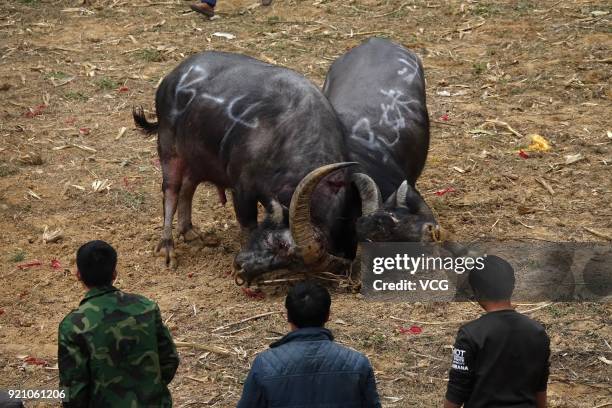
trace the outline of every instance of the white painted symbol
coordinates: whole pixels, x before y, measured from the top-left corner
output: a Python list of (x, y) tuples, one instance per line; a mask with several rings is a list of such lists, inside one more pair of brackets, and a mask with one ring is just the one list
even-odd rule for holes
[(258, 119), (254, 118), (250, 121), (245, 120), (246, 115), (253, 109), (262, 102), (257, 102), (246, 107), (241, 113), (237, 115), (233, 112), (235, 103), (244, 98), (246, 95), (242, 95), (233, 99), (228, 105), (226, 112), (229, 118), (236, 124), (240, 124), (246, 127), (252, 128), (256, 128), (258, 125)]
[(385, 145), (381, 142), (381, 138), (377, 137), (372, 128), (369, 119), (364, 117), (360, 119), (353, 125), (350, 137), (357, 142), (365, 147), (368, 154), (373, 160), (381, 160), (384, 164), (388, 163), (391, 158)]
[(221, 104), (225, 102), (224, 98), (218, 97), (204, 93), (203, 93), (199, 95), (201, 98), (210, 100), (218, 104)]
[[(202, 67), (195, 65), (190, 67), (181, 77), (178, 82), (175, 89), (175, 104), (171, 114), (174, 117), (178, 116), (185, 112), (196, 98), (204, 99), (212, 102), (217, 105), (223, 105), (226, 101), (224, 97), (212, 95), (204, 92), (198, 92), (197, 85), (207, 79), (208, 75)], [(232, 123), (227, 129), (223, 138), (224, 139), (229, 135), (236, 125), (241, 125), (252, 129), (258, 127), (258, 118), (253, 118), (247, 121), (247, 115), (262, 102), (257, 102), (247, 106), (239, 113), (235, 105), (247, 95), (242, 95), (232, 99), (225, 109), (225, 113)], [(179, 105), (179, 97), (184, 95), (187, 97), (186, 101)]]
[[(175, 93), (175, 106), (172, 112), (176, 115), (183, 113), (188, 107), (196, 96), (196, 90), (192, 87), (206, 78), (206, 73), (200, 66), (191, 66), (181, 77), (176, 86)], [(188, 99), (182, 106), (178, 106), (179, 95), (182, 94), (188, 95)], [(192, 71), (197, 75), (196, 78), (190, 79)]]
[(401, 91), (395, 89), (387, 90), (382, 89), (379, 91), (389, 99), (385, 103), (381, 103), (382, 114), (378, 125), (391, 127), (395, 134), (395, 140), (384, 140), (382, 141), (389, 145), (393, 145), (399, 141), (400, 137), (400, 130), (406, 128), (406, 122), (403, 113), (412, 111), (410, 105), (415, 104), (419, 105), (419, 101), (402, 99), (404, 95)]
[[(371, 128), (370, 122), (368, 118), (362, 118), (354, 124), (352, 129), (351, 138), (357, 138), (366, 139), (370, 143), (375, 143), (375, 137), (374, 133)], [(366, 135), (368, 137), (363, 137), (362, 135)]]
[[(195, 65), (190, 67), (181, 77), (178, 82), (175, 89), (175, 103), (171, 113), (172, 117), (178, 116), (185, 112), (196, 98), (197, 97), (212, 101), (217, 104), (221, 104), (225, 102), (224, 98), (218, 97), (205, 93), (198, 93), (197, 86), (198, 84), (207, 79), (208, 76), (205, 70), (199, 66)], [(179, 98), (183, 95), (187, 96), (187, 100), (183, 103), (179, 105)]]
[(256, 117), (249, 121), (245, 117), (255, 108), (262, 103), (259, 101), (245, 107), (240, 114), (236, 112), (234, 106), (239, 100), (243, 99), (247, 95), (241, 95), (231, 100), (226, 109), (226, 114), (232, 122), (230, 126), (227, 129), (220, 143), (220, 151), (223, 156), (228, 138), (228, 137), (237, 125), (241, 125), (251, 129), (257, 128), (259, 123)]
[(404, 81), (408, 82), (412, 82), (417, 76), (420, 78), (420, 71), (419, 66), (416, 60), (410, 61), (405, 58), (399, 58), (398, 61), (404, 66), (396, 72), (401, 76)]

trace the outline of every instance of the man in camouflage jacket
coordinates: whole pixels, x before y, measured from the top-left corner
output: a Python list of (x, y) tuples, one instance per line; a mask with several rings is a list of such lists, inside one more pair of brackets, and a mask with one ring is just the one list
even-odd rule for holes
[(172, 407), (172, 399), (167, 386), (174, 377), (179, 361), (175, 346), (168, 330), (162, 321), (160, 311), (156, 303), (140, 295), (125, 293), (111, 285), (116, 276), (116, 251), (104, 241), (91, 241), (80, 248), (77, 253), (77, 276), (89, 290), (78, 308), (65, 317), (59, 327), (58, 361), (60, 376), (60, 386), (68, 390), (64, 407), (127, 407), (131, 408), (150, 407)]

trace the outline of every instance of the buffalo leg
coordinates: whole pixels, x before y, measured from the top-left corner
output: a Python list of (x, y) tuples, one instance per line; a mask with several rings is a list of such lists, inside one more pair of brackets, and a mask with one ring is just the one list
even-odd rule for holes
[(174, 245), (172, 230), (172, 226), (174, 215), (176, 211), (182, 182), (182, 171), (180, 163), (177, 159), (171, 159), (167, 164), (162, 164), (163, 178), (162, 188), (163, 192), (163, 213), (164, 219), (162, 237), (156, 248), (156, 253), (160, 256), (165, 258), (165, 264), (173, 269), (177, 267), (176, 255)]
[(257, 226), (257, 200), (242, 193), (238, 189), (233, 191), (232, 198), (237, 219), (240, 225), (241, 231), (241, 247), (244, 247), (248, 241), (250, 234)]
[(183, 237), (184, 241), (194, 244), (197, 246), (218, 246), (220, 243), (220, 239), (213, 234), (204, 234), (196, 227), (192, 223), (192, 213), (193, 197), (199, 183), (197, 183), (188, 177), (185, 177), (182, 182), (178, 198), (178, 221), (179, 235)]
[(193, 182), (190, 178), (185, 177), (182, 182), (178, 198), (178, 224), (179, 234), (183, 236), (184, 240), (187, 242), (198, 240), (200, 239), (200, 232), (192, 225), (192, 207), (193, 197), (197, 187), (197, 183)]

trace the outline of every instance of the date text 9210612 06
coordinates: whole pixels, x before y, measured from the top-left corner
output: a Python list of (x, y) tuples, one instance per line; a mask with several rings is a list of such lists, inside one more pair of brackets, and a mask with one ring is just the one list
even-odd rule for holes
[(65, 389), (10, 389), (6, 390), (7, 395), (8, 393), (9, 400), (43, 400), (50, 401), (54, 400), (59, 401), (65, 401), (68, 394)]

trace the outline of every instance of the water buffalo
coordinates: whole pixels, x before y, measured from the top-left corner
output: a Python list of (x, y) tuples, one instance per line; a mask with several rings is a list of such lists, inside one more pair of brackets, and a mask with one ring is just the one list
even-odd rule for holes
[[(330, 104), (318, 88), (301, 75), (289, 69), (271, 65), (247, 56), (220, 52), (203, 52), (187, 58), (162, 80), (156, 94), (157, 123), (148, 122), (141, 108), (134, 110), (133, 115), (136, 125), (148, 133), (158, 132), (158, 150), (163, 176), (163, 235), (155, 251), (164, 256), (168, 265), (176, 266), (172, 229), (173, 216), (178, 206), (178, 229), (187, 241), (199, 238), (199, 232), (192, 226), (191, 213), (193, 195), (199, 183), (212, 182), (220, 191), (231, 190), (236, 217), (247, 239), (234, 261), (238, 277), (250, 282), (261, 273), (282, 268), (333, 269), (333, 264), (346, 264), (345, 259), (354, 257), (355, 241), (344, 236), (354, 236), (347, 221), (347, 188), (350, 184), (346, 151), (342, 127)], [(258, 202), (265, 208), (265, 218), (258, 223)]]
[(414, 186), (426, 162), (429, 144), (429, 122), (426, 100), (425, 78), (421, 61), (417, 55), (405, 48), (388, 40), (372, 38), (345, 53), (333, 63), (327, 75), (323, 89), (345, 128), (350, 159), (360, 164), (362, 172), (354, 174), (353, 179), (361, 197), (362, 215), (356, 222), (357, 235), (360, 242), (369, 241), (430, 241), (439, 229), (433, 213)]

